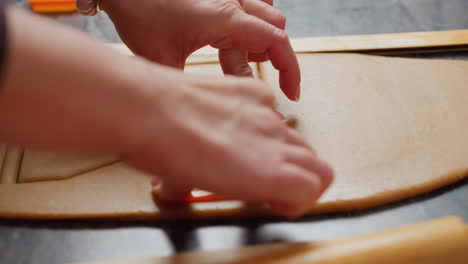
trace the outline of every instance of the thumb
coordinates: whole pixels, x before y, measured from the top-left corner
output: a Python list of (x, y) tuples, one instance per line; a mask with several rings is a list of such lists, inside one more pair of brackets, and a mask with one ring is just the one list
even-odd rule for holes
[(248, 63), (248, 52), (244, 50), (237, 49), (231, 48), (226, 49), (220, 49), (218, 53), (219, 59), (223, 72), (227, 75), (231, 75), (243, 77), (253, 77), (252, 69)]
[(172, 185), (165, 183), (152, 181), (153, 186), (155, 186), (154, 193), (154, 195), (164, 201), (178, 201), (182, 200), (188, 196), (191, 192), (192, 188), (188, 186), (184, 185)]

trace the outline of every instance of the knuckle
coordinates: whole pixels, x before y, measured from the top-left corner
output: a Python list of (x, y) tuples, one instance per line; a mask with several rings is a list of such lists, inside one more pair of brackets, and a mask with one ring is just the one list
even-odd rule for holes
[(257, 121), (261, 131), (265, 134), (272, 138), (278, 139), (284, 139), (286, 136), (285, 128), (283, 125), (272, 110), (265, 107), (265, 108)]
[(274, 32), (274, 36), (277, 41), (281, 43), (288, 42), (289, 40), (289, 38), (286, 32), (280, 29), (276, 29)]
[(263, 120), (267, 120), (269, 122), (276, 124), (281, 124), (280, 119), (280, 118), (277, 113), (270, 108), (266, 107), (263, 108), (262, 116), (261, 116)]
[(275, 97), (273, 92), (271, 88), (267, 84), (262, 81), (256, 80), (253, 86), (254, 86), (255, 90), (256, 90), (260, 100), (264, 103), (270, 105), (275, 102)]
[(219, 14), (228, 16), (232, 16), (233, 15), (239, 11), (242, 11), (242, 8), (239, 2), (240, 1), (232, 0), (225, 0), (223, 1), (218, 1), (218, 6)]
[(251, 68), (249, 64), (245, 63), (239, 65), (237, 70), (236, 73), (240, 76), (252, 76), (253, 73)]

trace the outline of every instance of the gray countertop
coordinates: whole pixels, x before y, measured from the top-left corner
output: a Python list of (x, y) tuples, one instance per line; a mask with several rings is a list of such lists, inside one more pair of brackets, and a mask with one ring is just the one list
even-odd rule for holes
[[(182, 222), (160, 223), (155, 222), (89, 221), (50, 222), (44, 221), (0, 221), (0, 264), (19, 264), (32, 263), (59, 264), (71, 262), (136, 258), (167, 255), (177, 252), (196, 250), (210, 250), (230, 248), (239, 246), (284, 241), (303, 241), (329, 239), (365, 233), (439, 217), (450, 215), (458, 215), (468, 221), (468, 179), (461, 182), (426, 195), (370, 210), (346, 214), (336, 214), (306, 217), (296, 221), (288, 221), (281, 219), (257, 219), (225, 221)], [(288, 16), (287, 31), (291, 37), (338, 35), (442, 30), (468, 28), (468, 1), (463, 0), (287, 0), (276, 0), (276, 6)], [(121, 42), (105, 13), (92, 18), (88, 18), (72, 15), (53, 17), (57, 21), (90, 33), (97, 38), (110, 42)], [(434, 58), (468, 59), (468, 52), (458, 52), (426, 55), (414, 55), (415, 57)], [(27, 8), (23, 1), (11, 0), (9, 2)]]

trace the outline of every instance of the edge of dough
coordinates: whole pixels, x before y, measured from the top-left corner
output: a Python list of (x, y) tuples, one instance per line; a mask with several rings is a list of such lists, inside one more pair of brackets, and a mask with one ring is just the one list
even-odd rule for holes
[[(256, 203), (246, 203), (238, 201), (229, 201), (206, 203), (196, 203), (183, 207), (159, 208), (153, 199), (149, 182), (147, 176), (127, 167), (121, 163), (117, 163), (67, 180), (51, 181), (39, 183), (28, 183), (12, 185), (0, 185), (0, 218), (21, 219), (48, 219), (52, 220), (77, 219), (107, 219), (114, 218), (134, 220), (200, 220), (212, 218), (224, 219), (271, 216), (276, 216), (262, 204)], [(340, 200), (325, 202), (320, 202), (307, 214), (315, 214), (345, 212), (368, 209), (393, 202), (413, 197), (456, 182), (468, 176), (468, 168), (448, 174), (438, 180), (420, 185), (410, 186), (404, 189), (385, 192), (361, 199)], [(22, 197), (18, 203), (16, 197)]]

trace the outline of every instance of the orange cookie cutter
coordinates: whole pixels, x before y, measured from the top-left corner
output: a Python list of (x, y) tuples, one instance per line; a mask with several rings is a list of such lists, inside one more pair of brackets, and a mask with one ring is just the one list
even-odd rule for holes
[(43, 13), (47, 14), (58, 13), (72, 13), (77, 11), (76, 4), (76, 0), (28, 0), (28, 2), (31, 6), (32, 10), (37, 13)]

